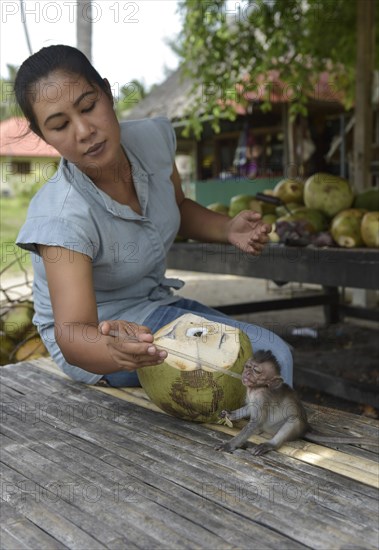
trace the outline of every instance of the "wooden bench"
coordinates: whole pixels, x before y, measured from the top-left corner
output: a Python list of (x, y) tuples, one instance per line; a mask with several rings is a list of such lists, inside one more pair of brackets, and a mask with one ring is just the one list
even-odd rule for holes
[(249, 302), (218, 307), (214, 304), (219, 310), (230, 315), (254, 312), (323, 305), (327, 322), (337, 322), (341, 316), (346, 315), (379, 321), (379, 311), (365, 308), (348, 306), (340, 302), (339, 287), (369, 289), (374, 290), (378, 289), (379, 273), (379, 250), (371, 249), (356, 249), (301, 247), (285, 246), (280, 244), (266, 246), (261, 255), (256, 257), (245, 253), (231, 245), (187, 242), (173, 244), (168, 254), (167, 267), (173, 269), (236, 275), (255, 278), (261, 278), (281, 283), (296, 282), (320, 285), (325, 292), (296, 298), (281, 299)]
[[(355, 548), (378, 549), (378, 447), (343, 445), (320, 446), (300, 440), (284, 446), (278, 451), (257, 458), (247, 449), (228, 454), (215, 451), (213, 446), (237, 432), (235, 428), (186, 422), (164, 414), (149, 401), (142, 389), (114, 389), (88, 386), (71, 381), (62, 374), (49, 358), (5, 366), (0, 369), (2, 388), (2, 522), (0, 535), (2, 550), (21, 549), (111, 549), (158, 548), (217, 549), (254, 548), (299, 549)], [(379, 423), (374, 420), (320, 407), (307, 407), (312, 423), (320, 430), (372, 437), (377, 443)], [(254, 444), (264, 439), (258, 436), (251, 439)]]

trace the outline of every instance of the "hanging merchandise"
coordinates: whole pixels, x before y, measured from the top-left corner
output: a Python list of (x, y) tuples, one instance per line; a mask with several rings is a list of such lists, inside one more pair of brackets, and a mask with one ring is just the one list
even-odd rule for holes
[(244, 127), (240, 134), (237, 146), (234, 157), (233, 164), (234, 169), (235, 167), (236, 173), (240, 176), (246, 175), (247, 154), (248, 148), (249, 127), (248, 122), (245, 122)]

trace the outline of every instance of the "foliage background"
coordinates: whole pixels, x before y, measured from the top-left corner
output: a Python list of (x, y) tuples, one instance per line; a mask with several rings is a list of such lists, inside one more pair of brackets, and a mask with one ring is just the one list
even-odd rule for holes
[[(212, 116), (215, 131), (219, 130), (219, 119), (224, 116), (232, 120), (235, 115), (229, 100), (233, 99), (243, 103), (243, 94), (236, 94), (238, 87), (254, 89), (259, 76), (266, 74), (273, 70), (279, 71), (281, 81), (296, 92), (290, 104), (290, 113), (292, 117), (299, 113), (305, 115), (307, 111), (308, 94), (314, 95), (316, 79), (321, 72), (326, 71), (330, 74), (330, 86), (337, 92), (343, 94), (343, 101), (347, 110), (354, 104), (356, 51), (356, 19), (357, 3), (366, 0), (256, 0), (237, 3), (226, 0), (215, 0), (200, 2), (196, 0), (181, 0), (179, 4), (183, 20), (183, 30), (176, 45), (172, 45), (183, 60), (184, 74), (194, 81), (193, 93), (200, 88), (214, 91), (206, 95), (206, 102), (203, 94), (197, 95), (190, 112), (189, 127), (198, 135), (201, 130), (201, 124), (198, 119), (199, 114)], [(376, 26), (375, 49), (379, 50), (379, 10), (376, 8)], [(270, 88), (264, 89), (263, 109), (270, 109)]]

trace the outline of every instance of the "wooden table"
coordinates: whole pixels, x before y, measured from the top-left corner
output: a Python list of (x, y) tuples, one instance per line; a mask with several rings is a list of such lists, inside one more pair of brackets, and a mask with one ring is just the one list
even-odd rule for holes
[[(377, 549), (379, 536), (377, 519), (378, 477), (377, 453), (370, 449), (346, 445), (324, 447), (300, 440), (262, 457), (256, 457), (247, 449), (230, 454), (214, 451), (215, 444), (228, 438), (237, 430), (215, 425), (202, 425), (183, 421), (164, 414), (151, 404), (141, 389), (120, 390), (91, 387), (67, 380), (48, 358), (1, 367), (2, 399), (2, 475), (0, 540), (2, 550), (34, 549), (207, 549), (325, 549), (354, 548)], [(378, 422), (333, 410), (314, 407), (309, 410), (312, 421), (319, 429), (370, 436), (378, 443)], [(263, 438), (256, 436), (251, 441), (260, 442)]]
[(328, 322), (337, 322), (342, 314), (379, 320), (378, 311), (346, 306), (340, 303), (339, 287), (346, 287), (368, 289), (377, 289), (379, 278), (379, 250), (371, 249), (354, 249), (303, 247), (292, 247), (281, 245), (268, 245), (259, 257), (249, 255), (230, 245), (219, 244), (183, 242), (185, 243), (174, 243), (168, 254), (168, 268), (182, 270), (227, 274), (272, 280), (280, 283), (295, 282), (321, 285), (325, 292), (303, 297), (238, 304), (216, 307), (227, 314), (236, 314), (310, 306), (323, 305)]

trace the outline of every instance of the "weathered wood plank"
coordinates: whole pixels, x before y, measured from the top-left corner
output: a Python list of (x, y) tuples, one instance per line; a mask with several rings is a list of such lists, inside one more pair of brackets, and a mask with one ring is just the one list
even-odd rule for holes
[[(101, 507), (115, 505), (117, 485), (109, 486), (103, 483), (101, 479), (104, 474), (98, 474), (95, 481), (90, 481), (78, 475), (74, 477), (71, 471), (69, 477), (65, 476), (61, 469), (35, 452), (19, 447), (17, 451), (17, 457), (3, 450), (2, 460), (9, 468), (13, 468), (18, 472), (24, 472), (28, 477), (34, 480), (31, 484), (30, 493), (47, 495), (50, 493), (50, 498), (56, 499), (56, 494), (50, 490), (50, 486), (58, 486), (66, 490), (76, 486), (80, 489), (79, 496), (76, 500), (76, 505), (84, 506), (89, 497), (88, 488), (95, 492), (89, 500), (92, 508), (101, 495)], [(123, 503), (118, 502), (117, 515), (120, 523), (125, 515), (137, 522), (141, 520), (145, 522), (149, 518), (149, 527), (154, 524), (159, 531), (163, 539), (170, 544), (182, 544), (188, 547), (191, 538), (185, 538), (183, 533), (178, 533), (177, 525), (172, 529), (166, 515), (163, 521), (157, 512), (153, 513), (149, 509), (148, 502), (144, 501), (143, 506), (138, 502), (129, 500)], [(34, 501), (28, 509), (28, 516), (37, 514), (36, 520), (41, 522), (40, 514), (46, 514), (45, 507)], [(64, 521), (62, 517), (51, 513), (49, 517), (49, 526), (54, 525), (55, 529), (59, 528), (59, 523)], [(90, 546), (90, 540), (80, 543), (92, 548), (106, 548), (93, 539)], [(70, 464), (67, 464), (66, 470), (70, 471)], [(81, 534), (83, 538), (83, 533), (76, 533), (78, 539)], [(67, 495), (63, 496), (58, 497), (68, 499)], [(14, 498), (13, 503), (17, 503), (18, 499)], [(33, 467), (29, 466), (33, 459)], [(73, 537), (71, 543), (77, 539)], [(76, 531), (72, 525), (71, 530)], [(63, 477), (59, 477), (61, 471)], [(20, 494), (18, 501), (22, 498)], [(95, 472), (92, 471), (92, 478)], [(74, 465), (78, 467), (79, 463)]]
[[(78, 430), (88, 433), (89, 432), (86, 432), (86, 426), (84, 425), (85, 426), (75, 429), (75, 433), (78, 433)], [(223, 477), (222, 480), (218, 480), (217, 482), (213, 482), (214, 487), (215, 486), (219, 485), (222, 483)], [(128, 444), (128, 450), (130, 453), (130, 446), (134, 443), (131, 440)], [(143, 439), (142, 437), (142, 441), (138, 441), (139, 446), (143, 445)], [(134, 439), (139, 436), (135, 434), (131, 434)], [(106, 444), (106, 447), (110, 446), (109, 445), (109, 439)], [(125, 434), (122, 434), (122, 436), (125, 440)], [(104, 430), (99, 429), (102, 434)], [(152, 423), (150, 421), (150, 427)], [(99, 428), (99, 425), (97, 425), (97, 428)], [(93, 437), (93, 434), (90, 435)], [(204, 467), (204, 464), (201, 466)], [(350, 538), (351, 534), (349, 534)]]
[(267, 279), (277, 281), (289, 281), (323, 285), (330, 287), (377, 288), (377, 283), (379, 276), (379, 252), (373, 249), (360, 249), (348, 250), (340, 248), (292, 247), (281, 245), (270, 245), (265, 247), (260, 256), (253, 256), (246, 254), (231, 245), (206, 243), (189, 243), (174, 243), (168, 254), (167, 266), (172, 269), (189, 270), (193, 271), (230, 274)]
[[(334, 458), (338, 461), (343, 457), (346, 455), (340, 453), (336, 455), (334, 455)], [(317, 447), (314, 446), (310, 447), (309, 444), (303, 444), (306, 445), (308, 449), (312, 448), (313, 449), (317, 449)], [(222, 431), (228, 431), (227, 428), (222, 428)], [(373, 473), (375, 477), (376, 471), (376, 470), (375, 469)], [(219, 427), (213, 427), (213, 429), (217, 429)], [(321, 447), (318, 448), (321, 449), (322, 452), (323, 450), (323, 448)], [(366, 471), (367, 466), (365, 465), (364, 467)], [(120, 390), (116, 390), (119, 394)], [(326, 463), (324, 459), (324, 467)], [(348, 462), (351, 462), (351, 459), (349, 459)], [(109, 390), (112, 392), (115, 390), (111, 390)], [(295, 451), (298, 455), (297, 450)], [(145, 402), (148, 403), (148, 401)], [(364, 464), (364, 462), (361, 463)], [(376, 464), (375, 467), (376, 469)]]
[[(101, 550), (107, 547), (101, 543), (68, 520), (64, 517), (54, 512), (54, 500), (56, 500), (56, 494), (44, 486), (39, 475), (36, 482), (37, 472), (33, 467), (33, 475), (24, 480), (21, 485), (15, 484), (10, 476), (5, 478), (5, 482), (8, 488), (7, 501), (26, 517), (27, 519), (55, 539), (70, 548), (92, 548)], [(10, 469), (17, 468), (16, 473), (19, 473), (19, 469), (28, 471), (28, 466), (14, 455), (2, 450), (2, 463), (6, 465)], [(58, 486), (59, 480), (54, 483)]]
[[(174, 445), (179, 446), (184, 452), (188, 452), (189, 460), (193, 460), (192, 459), (194, 452), (195, 454), (194, 460), (199, 459), (199, 457), (209, 461), (210, 460), (215, 459), (217, 463), (217, 466), (221, 466), (219, 462), (223, 460), (223, 457), (218, 453), (214, 453), (213, 448), (211, 448), (209, 452), (204, 450), (209, 446), (209, 438), (205, 435), (203, 438), (203, 443), (201, 442), (194, 450), (194, 443), (188, 436), (184, 428), (183, 432), (184, 436), (180, 438), (176, 433), (173, 439), (171, 436), (171, 443), (174, 443)], [(79, 444), (83, 448), (83, 441), (75, 437), (71, 437), (71, 439), (67, 439), (67, 435), (65, 441), (71, 445), (75, 445)], [(233, 458), (230, 455), (231, 464), (230, 468), (231, 472), (225, 470), (225, 476), (230, 476), (236, 468), (235, 459), (235, 454)], [(138, 422), (139, 432), (141, 433), (145, 432), (143, 415), (141, 415)], [(142, 456), (137, 458), (140, 461), (146, 461), (146, 457), (143, 453), (143, 449), (141, 445), (137, 446), (137, 452), (142, 449)], [(161, 433), (162, 429), (159, 422), (155, 422), (155, 431), (158, 438), (157, 433)], [(42, 432), (40, 436), (36, 434), (35, 437), (41, 441), (47, 437), (43, 438), (43, 435), (46, 434), (46, 427), (44, 427)], [(351, 494), (348, 495), (344, 494), (342, 500), (342, 507), (347, 497), (349, 500), (350, 501), (354, 500)], [(121, 438), (122, 443), (125, 439), (125, 444), (129, 445), (127, 447), (129, 454), (131, 450), (130, 445), (125, 438), (125, 432)], [(101, 452), (94, 445), (93, 453), (97, 453), (100, 458), (102, 456)], [(286, 483), (290, 483), (293, 473), (289, 472), (289, 476)], [(309, 475), (308, 471), (304, 477), (305, 481), (307, 481)], [(366, 502), (370, 502), (368, 496), (366, 493)], [(258, 464), (252, 464), (251, 467), (256, 468)], [(92, 452), (90, 451), (84, 446), (85, 452)], [(245, 467), (246, 473), (249, 473), (249, 469)], [(151, 424), (148, 419), (147, 424), (151, 426)], [(212, 456), (208, 457), (207, 452)], [(101, 450), (106, 453), (109, 451)], [(329, 485), (326, 490), (329, 491)], [(226, 458), (230, 457), (226, 454)], [(307, 492), (311, 493), (311, 489)], [(48, 441), (47, 444), (51, 444)], [(108, 443), (106, 449), (108, 449)], [(162, 442), (165, 444), (165, 441)], [(244, 469), (242, 466), (242, 470)], [(29, 436), (30, 439), (30, 433)]]
[[(115, 526), (115, 538), (118, 529), (118, 537), (123, 538), (122, 533), (125, 533), (124, 545), (132, 545), (143, 548), (155, 547), (162, 543), (175, 545), (179, 544), (179, 537), (165, 526), (160, 525), (154, 517), (150, 517), (143, 512), (138, 514), (129, 502), (121, 502), (112, 495), (109, 489), (106, 495), (105, 489), (99, 500), (85, 498), (84, 494), (79, 491), (72, 506), (86, 509), (92, 513), (92, 519), (95, 524), (99, 516), (103, 519), (113, 517), (113, 522)], [(19, 460), (17, 467), (23, 469), (27, 477), (12, 469), (7, 465), (3, 466), (7, 476), (7, 483), (13, 483), (17, 486), (21, 474), (23, 483), (34, 483), (34, 491), (47, 496), (49, 489), (49, 479), (47, 484), (40, 480), (42, 472), (33, 470), (31, 477), (27, 464)], [(28, 517), (35, 518), (37, 524), (39, 520), (39, 512), (44, 513), (47, 504), (44, 500), (40, 506), (34, 502), (22, 502), (23, 495), (15, 493), (10, 499), (11, 504)], [(54, 511), (51, 523), (46, 524), (47, 529), (56, 529), (56, 523), (64, 521), (64, 517), (60, 515), (62, 498), (57, 499), (53, 492), (47, 499), (55, 500), (54, 504), (48, 503), (53, 510), (57, 509), (58, 513)], [(87, 548), (99, 547), (99, 543), (95, 540), (95, 546), (76, 546), (78, 538), (81, 545), (80, 534), (69, 547), (74, 548)], [(86, 482), (77, 481), (76, 486), (83, 489)], [(182, 540), (183, 548), (189, 547), (187, 541)], [(146, 535), (137, 527), (143, 524)], [(154, 536), (148, 534), (155, 530)], [(91, 481), (90, 483), (92, 487), (96, 484)], [(107, 518), (107, 510), (111, 511)], [(139, 540), (137, 545), (134, 539)], [(37, 477), (40, 481), (36, 482)], [(106, 547), (101, 545), (102, 549)]]
[(15, 522), (10, 526), (1, 527), (0, 532), (0, 542), (2, 550), (19, 550), (24, 549), (53, 550), (57, 549), (62, 550), (68, 548), (65, 546), (60, 544), (51, 537), (50, 537), (31, 522), (24, 519), (23, 521)]
[[(116, 470), (115, 475), (112, 479), (108, 479), (109, 474), (108, 470), (112, 470), (108, 463), (104, 464), (99, 459), (109, 454), (109, 450), (100, 448), (95, 444), (88, 444), (83, 446), (83, 442), (72, 435), (68, 444), (59, 441), (55, 446), (55, 456), (49, 456), (49, 451), (44, 447), (40, 452), (68, 468), (70, 468), (72, 462), (76, 463), (75, 470), (81, 468), (83, 475), (88, 475), (92, 483), (104, 483), (108, 486), (120, 485), (124, 497), (126, 488), (132, 498), (151, 498), (158, 501), (163, 502), (164, 506), (190, 517), (194, 522), (198, 522), (198, 512), (204, 505), (204, 496), (201, 495), (195, 499), (193, 508), (188, 506), (189, 502), (194, 500), (194, 495), (192, 487), (190, 491), (185, 490), (182, 504), (177, 497), (177, 491), (178, 487), (174, 480), (164, 495), (161, 490), (162, 482), (162, 477), (151, 473), (151, 461), (147, 461), (144, 455), (135, 455), (134, 463), (147, 462), (144, 469), (132, 463), (131, 468), (122, 467), (122, 472)], [(234, 529), (222, 523), (223, 510), (219, 507), (214, 514), (215, 526), (208, 517), (207, 530), (212, 529), (215, 534), (225, 532), (232, 537), (231, 542), (247, 545), (251, 539), (246, 535), (242, 538)], [(273, 544), (269, 546), (266, 539), (265, 547), (276, 547), (279, 542), (286, 548), (285, 540), (278, 535), (273, 537), (270, 532), (265, 532), (265, 539), (273, 538)], [(130, 461), (130, 448), (123, 450)], [(93, 456), (88, 467), (84, 466), (88, 461), (91, 452)], [(159, 491), (154, 493), (149, 488), (155, 485)], [(79, 449), (84, 447), (84, 452), (78, 457)], [(144, 486), (144, 480), (148, 480), (148, 485)], [(40, 433), (36, 432), (36, 442)], [(45, 432), (48, 426), (40, 431)], [(294, 547), (293, 541), (289, 547)], [(233, 524), (237, 521), (235, 517)], [(74, 440), (74, 445), (70, 444)], [(102, 470), (102, 474), (97, 473)]]
[[(196, 424), (190, 423), (184, 423), (186, 433), (192, 432), (196, 431)], [(367, 467), (374, 473), (378, 472), (377, 471), (377, 465), (372, 462), (365, 462), (367, 463), (362, 462)], [(136, 415), (132, 412), (132, 413), (125, 411), (125, 418), (129, 421), (132, 419), (131, 414), (134, 416)], [(176, 431), (183, 423), (177, 420), (175, 426)], [(337, 458), (346, 454), (344, 453), (337, 453), (336, 456)], [(322, 447), (320, 451), (330, 452), (324, 450)], [(82, 400), (87, 398), (84, 396), (82, 396)], [(212, 426), (212, 430), (214, 430), (216, 426)], [(141, 426), (139, 426), (139, 431), (141, 431)], [(149, 424), (147, 428), (148, 429), (150, 428)], [(164, 419), (161, 421), (164, 422)], [(172, 427), (169, 428), (172, 430)], [(152, 419), (153, 422), (153, 416)]]
[[(371, 432), (367, 426), (369, 423), (370, 419), (366, 419), (365, 423), (354, 415), (338, 415), (338, 411), (333, 411), (329, 409), (323, 415), (323, 420), (321, 426), (317, 429), (328, 428), (329, 427), (333, 428), (332, 432), (337, 432), (346, 435), (346, 428), (350, 427), (350, 423), (355, 422), (357, 425), (357, 418), (360, 423), (360, 428), (365, 427), (365, 432), (370, 431), (364, 435), (371, 436), (379, 442), (379, 424), (376, 420), (376, 427), (372, 424), (373, 427)], [(129, 401), (141, 404), (140, 398), (142, 397), (141, 393), (137, 393), (136, 389), (128, 390), (107, 389), (101, 388), (101, 391), (123, 398), (127, 398)], [(39, 374), (33, 370), (28, 370), (28, 386), (30, 391), (34, 390), (38, 392), (39, 383)], [(311, 419), (316, 425), (321, 423), (316, 419), (322, 415), (322, 408), (316, 409), (314, 409)], [(144, 402), (147, 405), (154, 407), (146, 397), (146, 394), (143, 398)], [(77, 392), (79, 387), (75, 386), (70, 387)], [(333, 416), (336, 420), (330, 425), (330, 420)], [(359, 437), (361, 433), (357, 432), (355, 436)], [(347, 424), (346, 420), (350, 417), (350, 422)], [(348, 451), (348, 448), (344, 446), (344, 450)], [(326, 429), (326, 433), (331, 430)]]
[[(77, 505), (78, 499), (86, 497), (82, 487), (85, 485), (79, 485), (79, 489), (82, 488), (81, 494), (78, 490), (78, 483), (64, 486), (56, 483), (54, 485), (45, 479), (44, 483), (40, 485), (33, 480), (27, 477), (2, 463), (2, 477), (7, 476), (2, 482), (2, 494), (12, 499), (19, 498), (25, 505), (29, 494), (29, 501), (33, 502), (33, 498), (38, 498), (53, 506), (55, 511), (85, 531), (93, 535), (98, 540), (108, 548), (115, 540), (115, 535), (114, 530), (109, 523), (113, 516), (105, 518), (100, 517), (94, 522), (92, 510), (86, 512), (80, 509)], [(27, 437), (23, 440), (21, 434), (17, 434), (5, 426), (1, 430), (8, 432), (19, 440), (25, 441), (25, 444), (31, 445), (31, 441)], [(24, 516), (18, 512), (16, 508), (8, 506), (7, 516), (11, 513), (21, 520)], [(124, 538), (121, 543), (133, 547), (132, 541)], [(23, 493), (23, 488), (29, 488), (29, 493)], [(86, 486), (91, 489), (91, 484), (89, 481)], [(119, 527), (119, 522), (114, 524)], [(137, 531), (137, 541), (138, 539), (138, 528)], [(151, 540), (145, 542), (151, 543)], [(91, 497), (91, 493), (87, 496)], [(25, 512), (24, 508), (21, 509)]]
[[(333, 428), (354, 427), (368, 429), (369, 425), (373, 427), (373, 435), (377, 435), (379, 425), (378, 420), (364, 416), (360, 416), (347, 412), (318, 405), (306, 403), (306, 407), (311, 416), (310, 420), (316, 424), (321, 422), (321, 425), (328, 425), (329, 419)], [(66, 386), (73, 389), (78, 387), (78, 384), (74, 382), (64, 375), (50, 358), (43, 358), (18, 364), (18, 368), (26, 368), (31, 371), (31, 376), (36, 376), (36, 380), (40, 380), (39, 369), (52, 375), (55, 381), (62, 379), (65, 381)], [(150, 403), (149, 399), (142, 388), (112, 388), (94, 387), (94, 389), (133, 403), (133, 400), (136, 396), (140, 404), (140, 399)]]
[[(65, 521), (94, 539), (98, 547), (124, 548), (131, 528), (137, 529), (135, 537), (130, 540), (130, 547), (151, 548), (177, 547), (185, 548), (210, 547), (231, 548), (256, 546), (258, 540), (262, 548), (298, 548), (355, 547), (376, 548), (378, 537), (376, 521), (377, 492), (371, 487), (281, 453), (272, 453), (264, 457), (255, 457), (246, 451), (238, 451), (233, 455), (214, 452), (214, 444), (221, 437), (214, 428), (182, 421), (136, 405), (141, 402), (146, 408), (149, 402), (140, 391), (138, 400), (132, 392), (102, 392), (68, 381), (59, 375), (42, 372), (31, 363), (28, 369), (15, 365), (1, 370), (8, 409), (3, 410), (4, 480), (8, 483), (29, 482), (45, 487), (49, 482), (76, 483), (95, 486), (101, 491), (101, 499), (93, 503), (83, 498), (73, 503), (63, 497), (51, 506), (49, 512), (58, 522)], [(14, 494), (8, 504), (32, 523), (41, 514), (48, 525), (51, 516), (36, 508), (33, 501), (26, 507), (20, 494)], [(318, 458), (331, 455), (337, 460), (354, 462), (358, 457), (324, 448)], [(376, 425), (358, 420), (353, 428), (374, 432)], [(98, 529), (91, 532), (91, 519), (96, 522), (96, 516), (100, 518)], [(114, 503), (114, 487), (118, 483), (120, 501)], [(133, 403), (114, 398), (126, 393)], [(108, 531), (101, 537), (101, 521), (109, 527)], [(76, 522), (72, 509), (80, 511), (81, 516)], [(372, 462), (362, 457), (361, 462), (371, 468)], [(54, 539), (64, 545), (63, 540), (54, 532)], [(139, 540), (138, 525), (143, 526)], [(7, 534), (10, 543), (13, 535)]]
[[(20, 513), (6, 501), (0, 499), (0, 512), (1, 522), (0, 543), (2, 550), (7, 550), (25, 548), (37, 548), (49, 550), (63, 550), (68, 548), (46, 533)], [(2, 486), (2, 498), (5, 493), (3, 484)]]
[(24, 534), (20, 541), (16, 534), (16, 527), (13, 532), (9, 532), (5, 529), (0, 526), (0, 542), (2, 550), (18, 550), (31, 549), (25, 541), (25, 536)]

